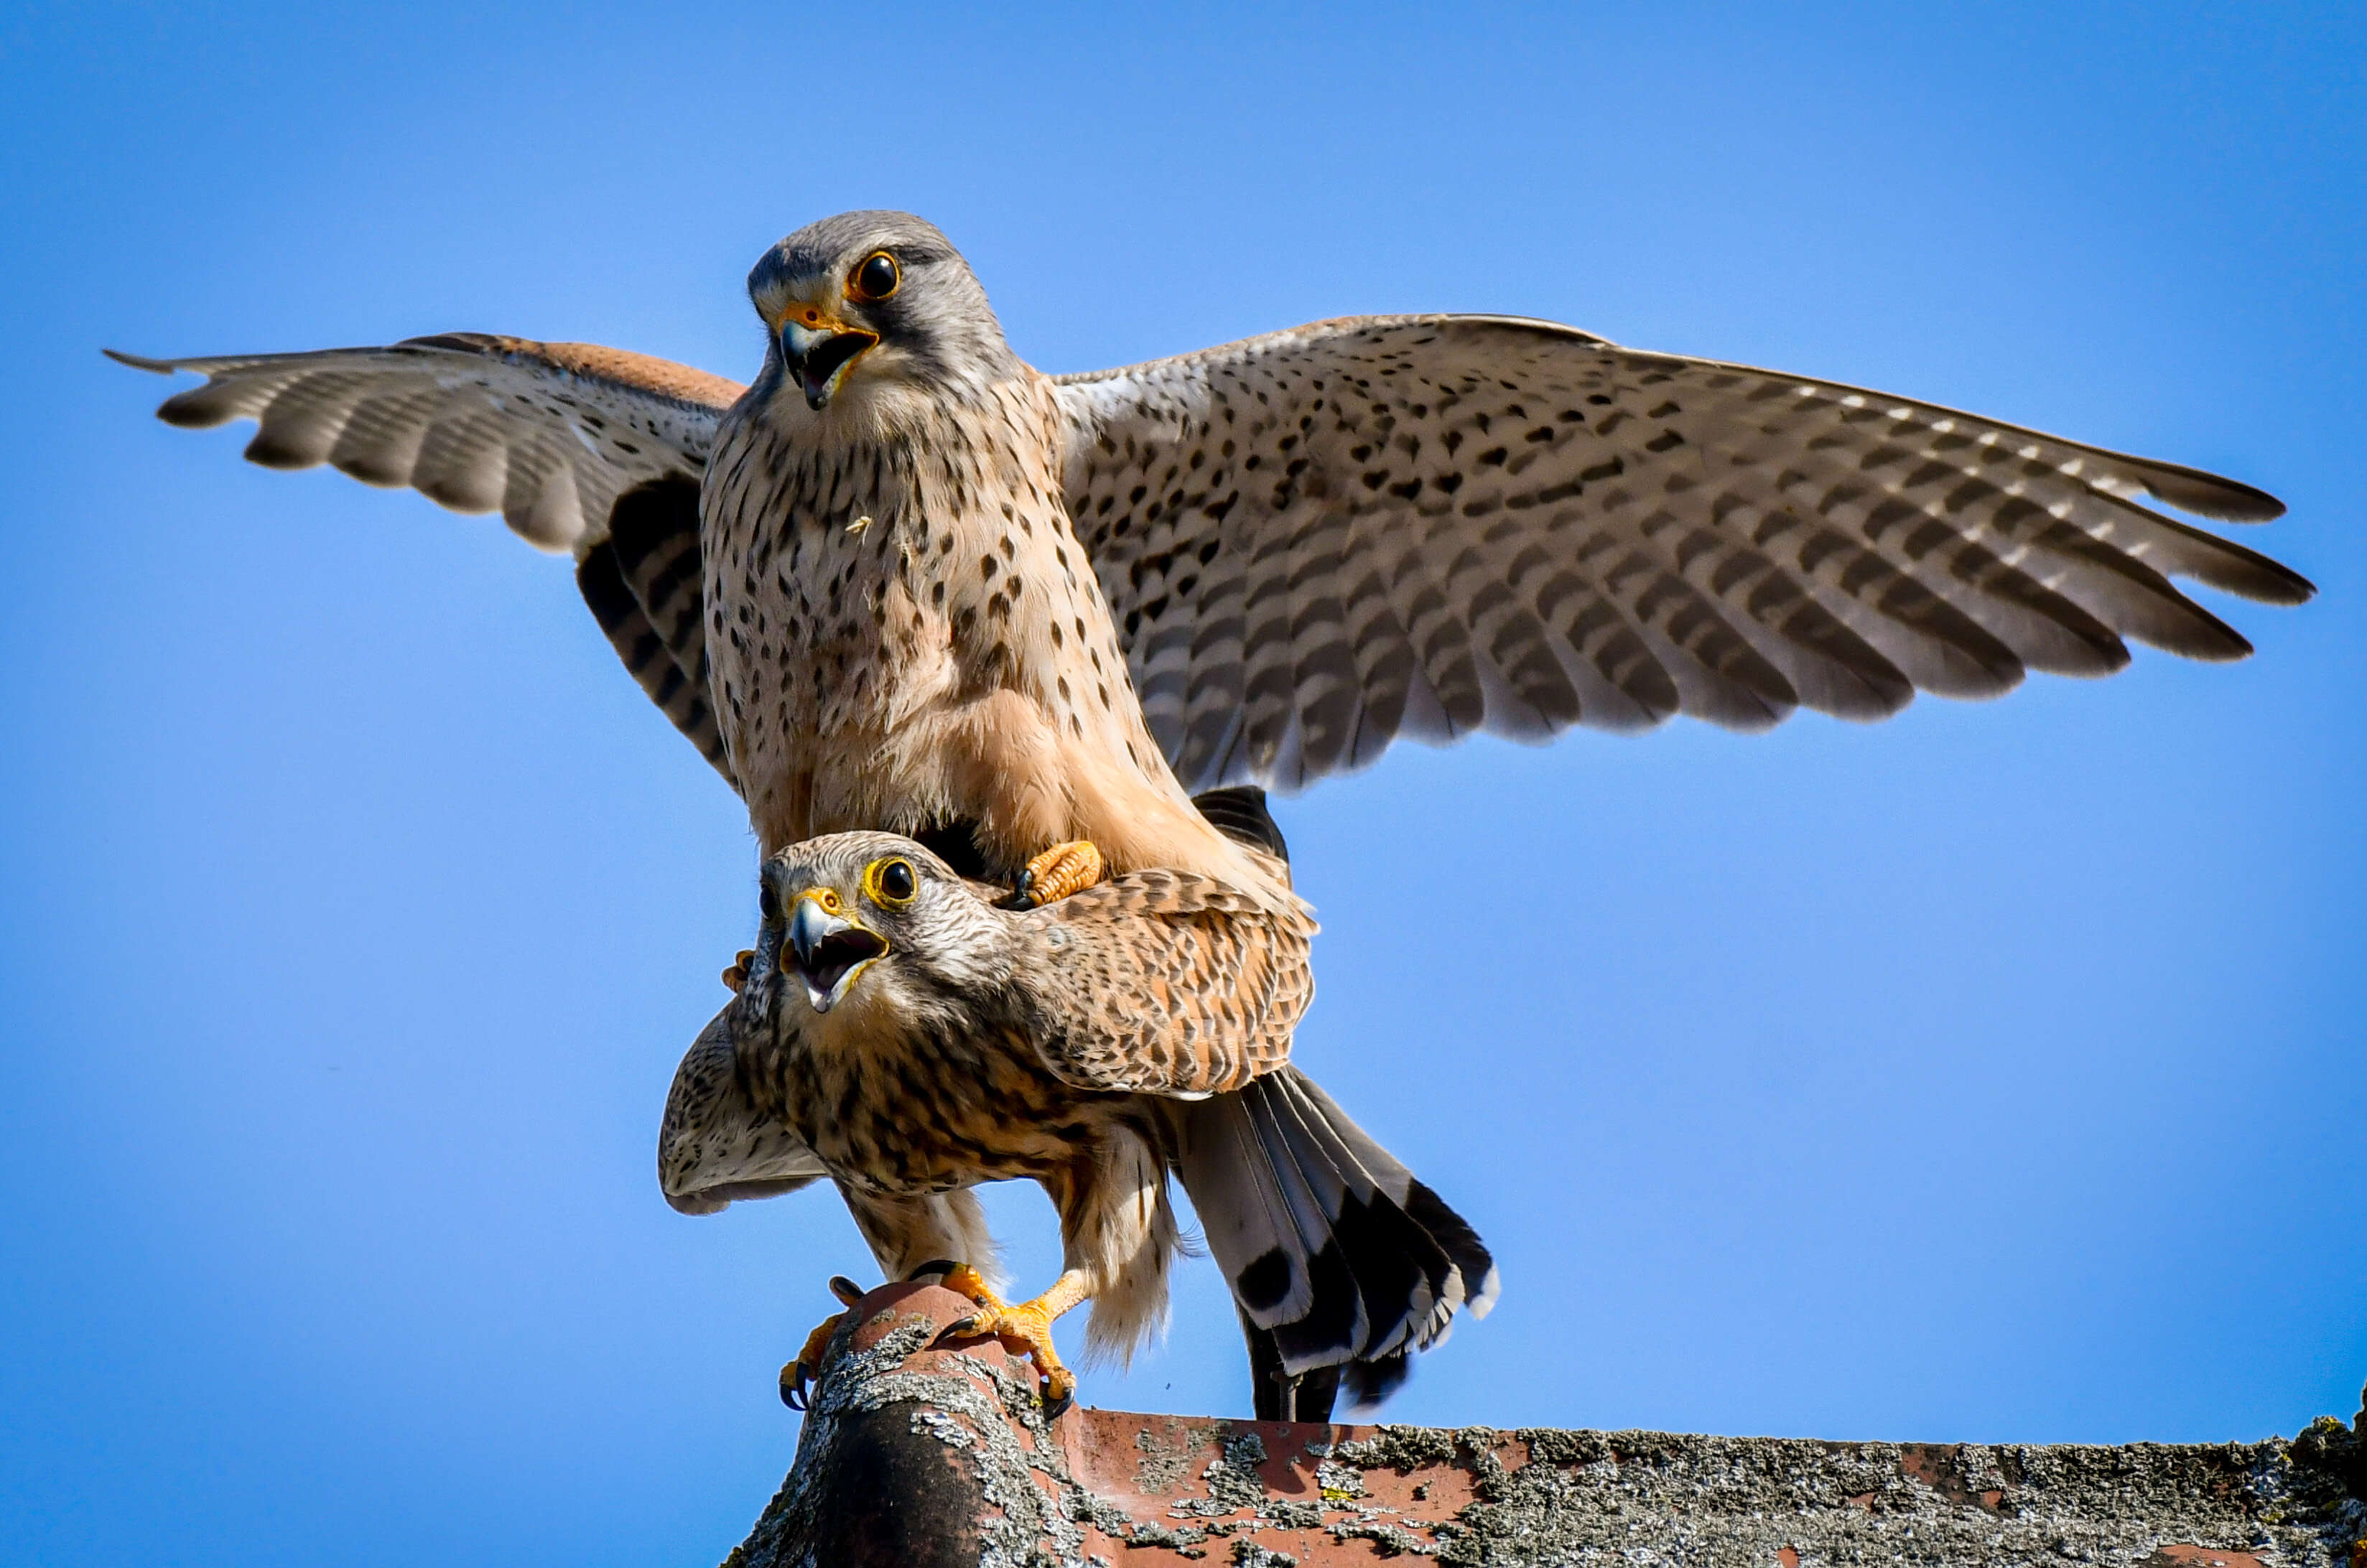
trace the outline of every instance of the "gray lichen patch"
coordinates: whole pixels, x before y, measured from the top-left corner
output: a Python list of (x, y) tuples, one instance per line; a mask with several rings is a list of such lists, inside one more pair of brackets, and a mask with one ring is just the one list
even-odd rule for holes
[(1295, 1555), (1244, 1540), (1234, 1543), (1230, 1560), (1237, 1568), (1298, 1568), (1298, 1560)]
[(1190, 1472), (1184, 1450), (1165, 1445), (1146, 1427), (1134, 1433), (1133, 1444), (1142, 1456), (1136, 1465), (1136, 1488), (1145, 1495), (1158, 1495), (1174, 1490)]
[[(2263, 1562), (2332, 1564), (2348, 1562), (2354, 1523), (2367, 1524), (2350, 1458), (2360, 1439), (2329, 1420), (2313, 1428), (2326, 1457), (2297, 1464), (2287, 1444), (2105, 1447), (1862, 1444), (1542, 1430), (1504, 1433), (1388, 1428), (1337, 1450), (1337, 1461), (1405, 1474), (1452, 1464), (1473, 1472), (1475, 1498), (1439, 1536), (1440, 1563), (1789, 1563), (1814, 1568), (1829, 1563), (2150, 1562), (2167, 1548), (2193, 1547), (2244, 1553)], [(1507, 1467), (1496, 1456), (1502, 1447), (1525, 1449), (1528, 1462)]]
[(1266, 1501), (1266, 1490), (1256, 1471), (1268, 1458), (1263, 1439), (1252, 1431), (1229, 1437), (1223, 1441), (1219, 1456), (1206, 1464), (1201, 1476), (1206, 1497), (1176, 1503), (1171, 1511), (1179, 1517), (1219, 1517), (1243, 1512), (1255, 1513)]

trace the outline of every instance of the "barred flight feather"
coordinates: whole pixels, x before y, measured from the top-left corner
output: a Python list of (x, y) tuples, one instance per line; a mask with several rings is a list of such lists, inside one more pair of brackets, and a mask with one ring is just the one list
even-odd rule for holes
[(572, 552), (583, 598), (631, 675), (681, 731), (730, 780), (708, 690), (697, 527), (697, 493), (719, 421), (742, 390), (740, 385), (664, 360), (588, 345), (455, 333), (378, 347), (272, 355), (165, 360), (115, 355), (121, 362), (157, 372), (199, 371), (208, 383), (167, 400), (158, 414), (173, 424), (204, 428), (243, 417), (259, 423), (245, 456), (269, 468), (301, 468), (326, 463), (373, 486), (414, 488), (445, 507), (466, 513), (499, 511), (512, 528), (540, 548)]
[[(1735, 365), (1639, 352), (1556, 324), (1496, 316), (1415, 316), (1328, 321), (1147, 365), (1061, 378), (1069, 512), (1110, 605), (1152, 738), (1189, 787), (1251, 781), (1289, 788), (1370, 763), (1400, 735), (1444, 742), (1477, 729), (1535, 740), (1574, 725), (1645, 729), (1681, 711), (1745, 730), (1775, 724), (1799, 705), (1865, 720), (1897, 711), (1919, 690), (1970, 699), (2010, 691), (2028, 671), (2101, 676), (2128, 663), (2127, 638), (2198, 659), (2239, 659), (2250, 644), (2173, 584), (2180, 577), (2268, 604), (2302, 603), (2311, 585), (2268, 557), (2141, 504), (2148, 497), (2217, 521), (2259, 522), (2282, 514), (2275, 499), (2238, 482), (1879, 392)], [(159, 411), (177, 425), (257, 420), (249, 457), (277, 468), (329, 463), (373, 485), (413, 485), (448, 507), (498, 511), (530, 541), (586, 558), (617, 531), (610, 509), (651, 482), (698, 482), (737, 384), (669, 362), (592, 346), (455, 333), (379, 348), (129, 364), (209, 376)], [(664, 592), (620, 626), (619, 654), (651, 694), (712, 759), (714, 716), (680, 697), (705, 671), (694, 580), (646, 585), (626, 569), (628, 592)], [(672, 668), (635, 660), (650, 634), (665, 644)]]
[(1443, 740), (1478, 728), (1533, 739), (1579, 723), (1630, 730), (1682, 711), (1744, 729), (1777, 723), (1798, 705), (1863, 720), (1896, 712), (1919, 690), (1980, 698), (2012, 689), (2027, 669), (2097, 675), (2126, 663), (2125, 637), (2194, 658), (2240, 658), (2249, 644), (2171, 583), (2176, 576), (2272, 604), (2307, 599), (2307, 582), (2264, 556), (2139, 505), (2146, 495), (2224, 521), (2266, 521), (2282, 507), (2252, 487), (1885, 394), (1742, 367), (1627, 350), (1569, 328), (1510, 318), (1433, 316), (1339, 320), (1133, 367), (1061, 378), (1070, 424), (1070, 502), (1125, 637), (1155, 731), (1187, 785), (1248, 780), (1287, 787), (1369, 761), (1399, 732)]

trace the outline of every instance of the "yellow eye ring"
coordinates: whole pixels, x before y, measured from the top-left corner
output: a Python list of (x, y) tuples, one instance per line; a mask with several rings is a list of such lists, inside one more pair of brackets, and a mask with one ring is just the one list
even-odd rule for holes
[(846, 288), (849, 297), (863, 302), (875, 302), (891, 297), (900, 286), (900, 269), (894, 257), (886, 251), (878, 251), (868, 255), (848, 274)]
[(917, 878), (912, 863), (900, 857), (889, 857), (872, 863), (864, 872), (864, 891), (872, 901), (883, 907), (895, 908), (909, 904), (917, 894)]

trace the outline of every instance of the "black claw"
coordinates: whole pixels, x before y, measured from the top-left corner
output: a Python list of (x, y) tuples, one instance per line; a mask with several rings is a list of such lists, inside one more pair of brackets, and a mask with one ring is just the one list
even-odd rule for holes
[(1056, 1419), (1072, 1407), (1075, 1402), (1073, 1392), (1059, 1397), (1057, 1401), (1048, 1401), (1045, 1409), (1045, 1419), (1048, 1422)]
[(915, 1282), (931, 1276), (935, 1276), (941, 1279), (954, 1271), (961, 1266), (957, 1262), (949, 1259), (935, 1259), (923, 1265), (907, 1276), (907, 1282)]
[(807, 1409), (807, 1399), (804, 1386), (805, 1379), (801, 1362), (793, 1362), (782, 1370), (779, 1384), (781, 1401), (791, 1410), (802, 1413)]
[(843, 1304), (851, 1307), (858, 1303), (866, 1293), (859, 1285), (844, 1276), (832, 1276), (828, 1282), (828, 1287)]
[(1036, 875), (1032, 867), (1024, 870), (1014, 885), (1012, 898), (1012, 906), (1014, 909), (1026, 910), (1037, 907), (1032, 892)]
[(980, 1332), (979, 1316), (974, 1315), (946, 1325), (932, 1343), (931, 1348), (935, 1348), (954, 1340), (975, 1337)]

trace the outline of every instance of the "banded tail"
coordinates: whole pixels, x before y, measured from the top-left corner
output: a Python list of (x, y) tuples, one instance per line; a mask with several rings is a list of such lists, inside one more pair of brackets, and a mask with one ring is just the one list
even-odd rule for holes
[(1358, 1126), (1305, 1074), (1286, 1066), (1236, 1090), (1184, 1108), (1179, 1175), (1202, 1220), (1208, 1246), (1231, 1287), (1249, 1342), (1258, 1418), (1324, 1421), (1343, 1385), (1353, 1407), (1376, 1405), (1406, 1379), (1410, 1354), (1444, 1341), (1458, 1311), (1483, 1317), (1500, 1286), (1491, 1256), (1468, 1224)]

